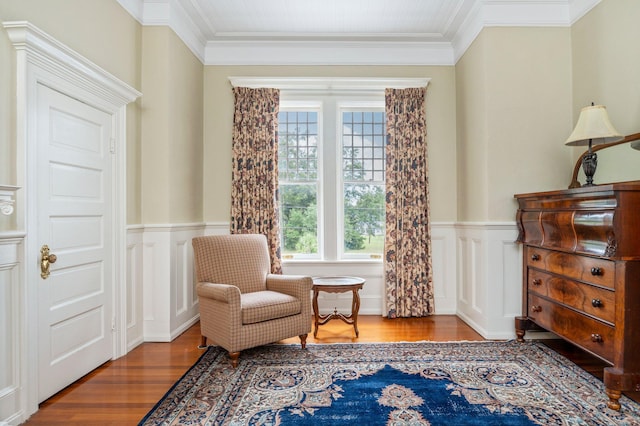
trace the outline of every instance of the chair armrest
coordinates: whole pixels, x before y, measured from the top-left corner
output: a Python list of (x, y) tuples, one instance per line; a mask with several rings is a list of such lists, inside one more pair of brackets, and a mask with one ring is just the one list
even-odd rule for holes
[(241, 294), (239, 288), (235, 286), (227, 284), (222, 284), (203, 282), (197, 283), (197, 293), (199, 297), (212, 299), (233, 305), (237, 305), (239, 310)]
[(269, 290), (287, 294), (300, 299), (310, 299), (310, 292), (312, 288), (312, 278), (308, 276), (295, 275), (268, 274), (266, 278), (266, 288)]

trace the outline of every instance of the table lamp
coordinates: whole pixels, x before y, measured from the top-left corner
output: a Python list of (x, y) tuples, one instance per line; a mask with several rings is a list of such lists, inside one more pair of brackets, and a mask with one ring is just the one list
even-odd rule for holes
[(597, 154), (592, 151), (592, 145), (603, 144), (615, 142), (624, 138), (612, 125), (604, 105), (597, 105), (593, 105), (582, 108), (578, 121), (573, 131), (565, 143), (565, 145), (572, 146), (581, 146), (588, 145), (588, 152), (583, 156), (582, 165), (586, 178), (586, 182), (585, 186), (593, 186), (593, 178), (597, 165)]

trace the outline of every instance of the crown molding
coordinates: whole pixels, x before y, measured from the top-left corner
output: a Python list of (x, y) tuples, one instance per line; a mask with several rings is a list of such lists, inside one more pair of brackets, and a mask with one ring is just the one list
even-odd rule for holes
[(117, 0), (127, 11), (143, 25), (168, 25), (204, 65), (455, 65), (484, 27), (510, 26), (523, 27), (530, 26), (543, 27), (554, 26), (569, 27), (603, 0), (474, 0), (473, 6), (463, 12), (466, 16), (456, 16), (462, 23), (453, 33), (450, 41), (394, 41), (390, 39), (385, 41), (362, 39), (358, 41), (335, 40), (327, 41), (302, 39), (270, 40), (262, 38), (231, 40), (220, 37), (207, 40), (206, 34), (208, 30), (198, 25), (185, 9), (185, 2), (180, 0)]
[(453, 52), (449, 43), (413, 42), (334, 41), (225, 41), (223, 42), (209, 42), (206, 48), (205, 59), (205, 65), (453, 65)]
[(175, 0), (117, 0), (120, 5), (126, 10), (139, 22), (144, 26), (166, 26), (172, 29), (176, 34), (202, 63), (205, 63), (205, 47), (207, 42), (203, 31), (192, 19), (184, 7), (183, 1)]

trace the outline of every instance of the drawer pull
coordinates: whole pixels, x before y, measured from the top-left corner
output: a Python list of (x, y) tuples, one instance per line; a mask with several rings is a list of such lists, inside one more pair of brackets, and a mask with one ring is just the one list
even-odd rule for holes
[(603, 305), (602, 301), (599, 299), (592, 299), (592, 306), (596, 308), (602, 307)]
[(531, 260), (534, 261), (539, 261), (540, 259), (540, 255), (538, 254), (532, 254), (531, 256)]
[(542, 311), (542, 307), (538, 305), (535, 305), (531, 307), (531, 310), (534, 312), (540, 312)]
[(594, 334), (596, 333), (592, 334), (591, 335), (591, 341), (595, 343), (599, 343), (603, 342), (603, 339), (601, 335), (599, 334)]
[(540, 279), (534, 279), (532, 282), (533, 285), (536, 286), (540, 286), (542, 282), (542, 280)]
[(591, 270), (591, 274), (594, 276), (599, 276), (603, 275), (603, 272), (601, 268), (599, 267), (592, 267)]

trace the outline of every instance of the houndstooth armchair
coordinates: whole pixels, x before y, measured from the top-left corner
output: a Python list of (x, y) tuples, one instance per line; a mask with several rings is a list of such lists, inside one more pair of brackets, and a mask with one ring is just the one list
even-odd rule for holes
[(306, 276), (270, 274), (270, 260), (266, 237), (260, 234), (236, 234), (199, 237), (193, 239), (194, 256), (199, 302), (202, 345), (206, 346), (208, 339), (228, 351), (233, 367), (237, 367), (240, 351), (299, 335), (302, 347), (306, 347), (307, 334), (311, 331), (311, 311), (310, 294), (312, 279)]

